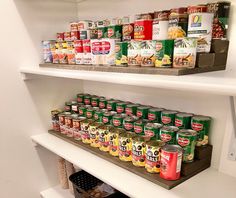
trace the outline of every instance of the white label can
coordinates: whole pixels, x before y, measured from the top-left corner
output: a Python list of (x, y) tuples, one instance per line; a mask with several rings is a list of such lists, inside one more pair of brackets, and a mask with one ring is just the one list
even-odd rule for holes
[(168, 37), (168, 29), (169, 23), (168, 19), (167, 21), (162, 20), (164, 21), (158, 20), (154, 20), (153, 25), (153, 31), (152, 40), (166, 40)]

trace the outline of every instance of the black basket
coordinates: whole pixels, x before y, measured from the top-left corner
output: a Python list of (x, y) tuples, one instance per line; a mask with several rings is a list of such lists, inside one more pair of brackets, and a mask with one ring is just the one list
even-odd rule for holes
[[(86, 191), (87, 191), (95, 187), (100, 183), (104, 183), (103, 182), (87, 172), (82, 170), (73, 174), (69, 177), (69, 179), (73, 184), (75, 198), (81, 198), (88, 197)], [(118, 191), (115, 191), (115, 193), (106, 197), (107, 198), (127, 198), (127, 196)], [(89, 196), (89, 198), (92, 198), (92, 196)]]

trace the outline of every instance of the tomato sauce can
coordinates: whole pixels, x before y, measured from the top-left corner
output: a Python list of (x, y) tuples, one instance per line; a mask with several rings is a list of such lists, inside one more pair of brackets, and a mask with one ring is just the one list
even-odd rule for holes
[(137, 109), (140, 105), (136, 104), (127, 104), (126, 109), (125, 107), (125, 111), (126, 115), (127, 115), (131, 116), (136, 115)]
[(176, 135), (179, 130), (178, 127), (172, 126), (163, 126), (160, 130), (160, 132), (159, 136), (160, 140), (161, 140), (166, 143), (169, 144), (173, 145), (176, 144)]
[(137, 109), (136, 116), (143, 119), (147, 119), (148, 117), (148, 112), (150, 108), (151, 107), (145, 106), (138, 106)]
[(143, 19), (139, 20), (136, 20), (134, 23), (134, 40), (152, 40), (152, 30), (153, 20), (151, 19)]
[(81, 140), (81, 122), (87, 118), (83, 117), (73, 117), (73, 128), (72, 126), (73, 134), (73, 138), (76, 140)]
[(64, 40), (64, 33), (57, 33), (56, 38), (57, 36), (57, 42), (63, 42)]
[(120, 129), (119, 128), (115, 129), (109, 130), (108, 134), (109, 142), (109, 154), (113, 156), (119, 156), (119, 136), (121, 133), (125, 133), (127, 132), (123, 129)]
[(117, 103), (116, 107), (116, 111), (118, 114), (123, 113), (125, 113), (125, 109), (127, 105), (128, 104), (124, 102), (120, 102), (118, 103)]
[(191, 127), (191, 119), (193, 115), (194, 114), (186, 113), (177, 113), (175, 117), (175, 126), (179, 128), (180, 129), (190, 129)]
[(86, 119), (86, 120), (81, 121), (81, 136), (82, 142), (86, 144), (90, 144), (91, 140), (90, 142), (89, 127), (94, 121), (90, 119)]
[(59, 132), (60, 131), (59, 118), (59, 114), (61, 114), (61, 110), (52, 110), (51, 112), (52, 126), (53, 130)]
[(149, 123), (145, 124), (144, 128), (144, 132), (145, 136), (150, 137), (151, 140), (158, 140), (159, 138), (160, 128), (164, 127), (163, 126), (162, 124), (158, 123)]
[(109, 132), (115, 129), (110, 125), (103, 126), (105, 125), (101, 126), (98, 128), (99, 140), (99, 148), (101, 151), (108, 152), (109, 150)]
[(161, 121), (164, 125), (169, 126), (174, 126), (175, 124), (175, 115), (179, 112), (175, 111), (169, 110), (164, 110), (163, 112), (162, 110), (161, 117)]
[(128, 23), (130, 24), (123, 24), (122, 29), (122, 41), (132, 41), (130, 40), (134, 39), (134, 24), (132, 23)]
[(160, 173), (160, 177), (166, 180), (177, 180), (180, 178), (180, 174), (181, 168), (182, 158), (183, 152), (181, 147), (177, 145), (166, 145), (162, 147), (161, 152), (161, 164)]
[(145, 165), (145, 169), (150, 173), (159, 173), (160, 171), (160, 163), (161, 153), (161, 149), (165, 144), (165, 143), (159, 140), (152, 140), (146, 143), (146, 148)]
[(100, 147), (99, 137), (99, 133), (98, 130), (100, 126), (101, 128), (102, 124), (102, 123), (95, 122), (91, 124), (90, 124), (88, 129), (89, 133), (90, 141), (90, 146), (98, 148)]
[(112, 125), (115, 127), (119, 128), (123, 128), (123, 121), (125, 117), (125, 114), (117, 114), (113, 116), (112, 121)]
[(126, 132), (124, 133), (119, 134), (119, 159), (122, 161), (132, 161), (132, 138), (136, 137), (134, 133)]
[(149, 67), (153, 67), (155, 65), (156, 55), (155, 57), (156, 51), (156, 41), (152, 40), (148, 40), (146, 41), (142, 41), (141, 44), (141, 66)]
[(135, 133), (140, 135), (144, 135), (144, 128), (145, 124), (149, 121), (145, 119), (140, 119), (134, 122), (134, 131)]
[(163, 110), (164, 112), (164, 109), (162, 108), (150, 108), (148, 111), (148, 120), (153, 121), (160, 123), (161, 121), (161, 114)]
[(139, 41), (131, 40), (128, 44), (128, 65), (131, 66), (140, 66), (141, 64), (141, 41)]

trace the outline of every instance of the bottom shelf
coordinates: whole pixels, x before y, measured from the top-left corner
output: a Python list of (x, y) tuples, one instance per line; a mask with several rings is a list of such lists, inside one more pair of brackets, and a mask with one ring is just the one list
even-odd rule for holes
[(59, 185), (54, 187), (53, 187), (45, 190), (41, 192), (40, 193), (41, 198), (74, 198), (74, 197), (71, 192), (67, 189), (62, 189)]

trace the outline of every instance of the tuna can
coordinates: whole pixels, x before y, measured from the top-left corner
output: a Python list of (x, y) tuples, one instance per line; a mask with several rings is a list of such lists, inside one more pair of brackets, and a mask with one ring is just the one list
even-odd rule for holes
[(99, 148), (101, 151), (108, 152), (109, 150), (109, 133), (110, 131), (114, 131), (114, 127), (113, 127), (110, 125), (103, 126), (105, 125), (101, 126), (98, 128), (99, 138)]
[(175, 117), (175, 126), (179, 128), (180, 129), (190, 129), (191, 127), (191, 119), (193, 115), (194, 114), (186, 113), (177, 113)]
[(148, 111), (148, 120), (153, 121), (160, 123), (161, 121), (161, 114), (163, 110), (164, 112), (164, 109), (162, 108), (150, 108)]
[(61, 110), (52, 110), (51, 113), (52, 126), (53, 130), (59, 132), (60, 131), (59, 118), (60, 113), (61, 115)]
[(174, 47), (174, 40), (168, 39), (170, 40), (162, 40), (156, 41), (156, 47), (155, 58), (156, 56), (155, 65), (157, 67), (172, 67), (172, 63)]
[(79, 115), (82, 116), (86, 117), (86, 112), (87, 110), (85, 106), (80, 106), (79, 109)]
[(136, 20), (134, 23), (134, 40), (152, 40), (152, 30), (153, 20), (151, 19), (139, 19), (141, 20)]
[(96, 112), (95, 110), (94, 117), (94, 118), (96, 122), (102, 122), (103, 118), (102, 120), (103, 116), (103, 114), (104, 114), (101, 110), (97, 110)]
[(173, 67), (178, 68), (186, 68), (184, 67), (191, 68), (195, 68), (197, 49), (197, 39), (195, 38), (189, 38), (185, 37), (187, 38), (181, 38), (175, 39), (174, 44), (174, 50), (173, 63)]
[(110, 130), (108, 134), (109, 140), (109, 154), (113, 156), (119, 156), (119, 136), (122, 132), (123, 134), (127, 132), (123, 129), (113, 129), (115, 130)]
[(193, 116), (191, 122), (191, 128), (197, 132), (197, 141), (196, 146), (203, 146), (208, 144), (209, 139), (208, 135), (209, 135), (210, 126), (211, 122), (211, 117), (203, 116), (197, 115), (199, 116)]
[(107, 102), (106, 98), (100, 98), (99, 104), (99, 108), (102, 109), (106, 109), (107, 107)]
[(141, 64), (141, 41), (137, 41), (133, 40), (128, 43), (128, 65), (131, 66), (140, 66)]
[(156, 57), (155, 55), (156, 51), (156, 41), (152, 40), (148, 40), (150, 41), (142, 41), (141, 44), (141, 66), (150, 67), (150, 66), (154, 66)]
[(131, 115), (136, 115), (137, 109), (140, 105), (136, 104), (127, 104), (126, 109), (125, 107), (125, 111), (126, 115), (133, 116)]
[(64, 124), (65, 128), (65, 132), (64, 130), (65, 133), (64, 134), (69, 137), (73, 137), (73, 133), (71, 133), (71, 128), (73, 127), (72, 116), (73, 115), (75, 114), (69, 114), (71, 115), (66, 115), (65, 118), (65, 126)]
[(64, 40), (64, 33), (57, 33), (56, 38), (57, 36), (57, 42), (63, 42)]
[(108, 28), (106, 27), (101, 27), (97, 28), (97, 33), (98, 37), (97, 35), (98, 39), (104, 38), (107, 38), (108, 30)]
[(141, 119), (134, 122), (134, 131), (135, 133), (140, 135), (144, 135), (144, 128), (145, 124), (149, 121), (145, 119)]
[(159, 136), (160, 140), (161, 140), (166, 143), (169, 144), (173, 145), (176, 144), (176, 134), (178, 131), (179, 130), (178, 127), (172, 126), (163, 126), (160, 130), (160, 132)]
[(150, 108), (151, 107), (145, 106), (141, 106), (137, 107), (137, 109), (136, 116), (143, 119), (147, 119), (148, 117), (148, 112)]
[(73, 133), (73, 138), (76, 140), (81, 140), (81, 122), (87, 118), (83, 117), (73, 117), (73, 129), (72, 127)]
[(123, 128), (123, 121), (125, 117), (125, 114), (116, 114), (118, 115), (114, 115), (112, 119), (112, 124), (114, 127)]
[(158, 140), (159, 138), (160, 128), (164, 127), (163, 126), (162, 124), (158, 123), (148, 123), (146, 124), (145, 124), (144, 128), (144, 132), (145, 136), (152, 138), (150, 139), (153, 140)]
[(107, 110), (110, 111), (115, 111), (116, 109), (117, 102), (120, 102), (116, 100), (108, 100), (107, 103)]
[(94, 97), (92, 98), (91, 99), (91, 103), (92, 107), (98, 107), (99, 105), (99, 97)]
[(116, 107), (116, 111), (118, 114), (123, 113), (125, 113), (125, 110), (127, 103), (123, 102), (118, 102), (120, 103), (117, 103)]
[(183, 7), (181, 8), (171, 9), (169, 17), (168, 37), (168, 39), (173, 39), (186, 37), (187, 33), (188, 25), (188, 19), (187, 8)]
[(131, 41), (134, 37), (134, 25), (133, 23), (129, 23), (127, 24), (123, 24), (122, 31), (122, 41)]
[(181, 129), (181, 130), (177, 132), (177, 144), (183, 148), (183, 162), (187, 163), (192, 162), (193, 162), (194, 158), (194, 154), (196, 142), (197, 132), (193, 130), (189, 129)]
[(67, 112), (71, 112), (72, 110), (71, 105), (72, 107), (72, 103), (69, 101), (64, 103), (66, 104), (65, 105), (64, 110)]
[(147, 141), (146, 148), (146, 153), (145, 166), (146, 170), (150, 173), (159, 173), (160, 171), (160, 163), (161, 153), (161, 149), (165, 144), (165, 143), (159, 140), (153, 140), (148, 142)]
[(126, 42), (116, 42), (115, 50), (116, 54), (116, 62), (115, 60), (116, 66), (127, 66), (128, 62), (128, 43)]
[(110, 112), (105, 112), (103, 115), (103, 116), (102, 120), (105, 125), (110, 125), (112, 120), (113, 114)]
[(213, 13), (193, 13), (189, 15), (188, 28), (188, 37), (198, 38), (197, 39), (197, 52), (206, 52), (206, 53), (210, 52), (211, 47), (212, 33), (213, 17), (214, 17)]
[(153, 30), (152, 39), (155, 40), (164, 40), (168, 38), (168, 31), (169, 21), (169, 17), (170, 11), (168, 10), (163, 10), (165, 11), (154, 12)]
[(117, 39), (121, 40), (122, 32), (122, 26), (120, 25), (113, 25), (108, 27), (107, 28), (107, 37), (113, 39)]
[(86, 119), (86, 120), (81, 121), (81, 136), (82, 142), (86, 144), (90, 144), (90, 138), (89, 131), (89, 127), (94, 121), (90, 119)]
[(161, 164), (160, 173), (160, 177), (166, 180), (178, 180), (180, 177), (181, 165), (182, 161), (183, 151), (181, 147), (177, 145), (166, 145), (162, 147), (161, 154)]
[(134, 129), (134, 122), (139, 118), (135, 119), (136, 118), (132, 116), (128, 116), (124, 118), (123, 123), (123, 128), (128, 131), (133, 131)]
[(91, 107), (89, 108), (87, 108), (86, 114), (86, 118), (91, 119), (94, 117), (95, 110)]
[(126, 132), (125, 133), (121, 133), (119, 136), (119, 159), (122, 161), (132, 161), (132, 138), (136, 137), (134, 133)]
[(86, 105), (90, 105), (91, 103), (91, 96), (89, 95), (84, 95), (84, 104)]
[(80, 103), (84, 103), (84, 94), (83, 93), (79, 93), (78, 95), (77, 93), (77, 102)]
[(175, 124), (175, 116), (178, 112), (177, 111), (165, 110), (163, 112), (162, 110), (161, 116), (161, 120), (164, 125), (169, 126), (174, 126)]
[(139, 137), (134, 137), (132, 140), (132, 162), (134, 166), (140, 167), (144, 167), (145, 166), (145, 162), (146, 146), (146, 142), (151, 139), (149, 137), (141, 136), (137, 136)]
[(99, 138), (99, 134), (98, 130), (100, 126), (101, 128), (102, 124), (102, 123), (95, 122), (91, 124), (90, 124), (88, 129), (90, 138), (90, 146), (98, 148), (99, 146), (100, 148)]
[(64, 32), (64, 41), (71, 41), (71, 33), (69, 32)]

